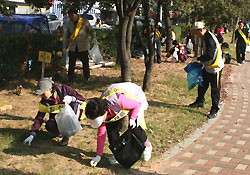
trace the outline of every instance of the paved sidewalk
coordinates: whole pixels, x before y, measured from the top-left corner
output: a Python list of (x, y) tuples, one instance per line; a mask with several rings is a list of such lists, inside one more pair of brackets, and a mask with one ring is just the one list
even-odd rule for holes
[(228, 88), (228, 97), (225, 102), (224, 106), (218, 118), (209, 121), (215, 120), (211, 126), (189, 145), (183, 149), (183, 150), (169, 158), (163, 161), (161, 174), (176, 175), (219, 175), (250, 175), (250, 54), (247, 54), (246, 62), (240, 66), (232, 65), (233, 72), (230, 78), (231, 83)]

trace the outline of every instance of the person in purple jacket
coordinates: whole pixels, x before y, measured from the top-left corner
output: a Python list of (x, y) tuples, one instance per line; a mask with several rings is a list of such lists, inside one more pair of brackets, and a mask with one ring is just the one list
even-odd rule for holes
[[(31, 145), (31, 143), (44, 122), (44, 118), (46, 113), (49, 113), (49, 118), (45, 125), (46, 130), (58, 136), (60, 135), (55, 118), (56, 115), (64, 105), (66, 103), (68, 103), (72, 108), (79, 118), (80, 120), (82, 113), (83, 115), (83, 109), (79, 109), (81, 108), (78, 102), (79, 101), (83, 102), (86, 100), (82, 96), (70, 87), (64, 84), (53, 85), (54, 83), (51, 78), (43, 78), (39, 81), (37, 90), (35, 93), (42, 96), (39, 106), (39, 110), (36, 116), (33, 124), (32, 127), (30, 135), (24, 140), (24, 144)], [(63, 138), (59, 144), (59, 145), (63, 146), (67, 146), (69, 142), (70, 137), (63, 137)]]

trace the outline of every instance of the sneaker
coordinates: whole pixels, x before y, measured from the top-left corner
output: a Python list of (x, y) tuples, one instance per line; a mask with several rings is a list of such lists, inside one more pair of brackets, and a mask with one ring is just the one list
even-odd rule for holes
[(243, 65), (245, 62), (245, 60), (243, 60), (242, 63)]
[(61, 146), (67, 146), (71, 139), (68, 137), (63, 137), (63, 138), (59, 144)]
[(189, 105), (189, 107), (194, 108), (200, 108), (198, 107), (203, 108), (204, 108), (204, 103), (203, 102), (199, 102), (195, 101), (195, 102)]
[(108, 159), (109, 164), (114, 165), (114, 164), (118, 164), (118, 162), (115, 158), (114, 155)]
[(242, 65), (240, 64), (242, 63), (237, 63), (238, 66)]
[(209, 115), (207, 117), (208, 119), (212, 119), (217, 117), (218, 111), (219, 110), (211, 110)]
[(145, 150), (143, 152), (143, 157), (144, 161), (149, 161), (151, 157), (152, 148), (152, 144), (150, 142), (150, 146), (145, 148)]

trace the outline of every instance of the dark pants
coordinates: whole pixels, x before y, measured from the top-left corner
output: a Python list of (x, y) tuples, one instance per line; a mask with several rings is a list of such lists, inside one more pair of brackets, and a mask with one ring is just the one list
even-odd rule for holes
[[(121, 131), (122, 125), (122, 120), (118, 120), (118, 121), (110, 123), (107, 123), (106, 126), (107, 131), (108, 135), (108, 139), (111, 146), (115, 145), (118, 141), (120, 136), (119, 133), (120, 129)], [(139, 126), (139, 127), (134, 128), (132, 131), (132, 132), (142, 143), (146, 142), (147, 138), (146, 132)]]
[(71, 51), (69, 51), (69, 63), (68, 76), (70, 81), (73, 81), (75, 77), (74, 72), (77, 58), (82, 62), (83, 66), (83, 70), (84, 78), (87, 80), (90, 76), (89, 64), (88, 51), (78, 52), (78, 51), (77, 47), (75, 52)]
[(220, 96), (221, 82), (221, 76), (222, 70), (218, 72), (213, 74), (214, 73), (208, 73), (204, 68), (202, 71), (203, 82), (203, 86), (198, 85), (198, 96), (196, 100), (198, 102), (204, 102), (205, 100), (204, 96), (209, 86), (209, 82), (211, 85), (211, 91), (212, 105), (211, 110), (213, 110), (218, 111), (219, 109), (218, 105), (219, 105)]
[(155, 41), (157, 54), (157, 63), (161, 63), (161, 43), (160, 39), (157, 38)]
[(241, 65), (242, 61), (245, 61), (245, 59), (246, 45), (244, 44), (237, 44), (236, 47), (236, 53), (237, 63), (240, 63)]
[(59, 132), (56, 121), (56, 120), (51, 118), (46, 122), (45, 127), (47, 131), (51, 132), (56, 135), (59, 135)]

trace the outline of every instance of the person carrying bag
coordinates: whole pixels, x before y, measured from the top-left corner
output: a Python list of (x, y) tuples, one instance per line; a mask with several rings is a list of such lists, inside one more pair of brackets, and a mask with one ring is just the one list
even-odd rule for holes
[[(100, 98), (93, 98), (88, 101), (86, 107), (85, 111), (86, 117), (90, 119), (90, 125), (94, 128), (98, 128), (97, 139), (97, 156), (93, 158), (90, 163), (94, 168), (99, 162), (103, 153), (103, 149), (105, 144), (106, 134), (107, 129), (108, 138), (110, 146), (109, 147), (113, 152), (114, 155), (109, 159), (109, 164), (115, 164), (119, 162), (122, 165), (127, 168), (133, 165), (136, 161), (140, 159), (142, 150), (143, 151), (142, 156), (144, 161), (148, 161), (151, 157), (152, 146), (148, 139), (145, 131), (146, 129), (146, 125), (144, 119), (144, 110), (148, 109), (148, 104), (144, 93), (140, 87), (133, 83), (128, 82), (120, 83), (113, 84), (106, 89), (102, 94)], [(125, 135), (120, 136), (120, 131), (122, 127), (122, 120), (125, 117), (129, 117), (129, 127), (131, 127)], [(135, 140), (133, 136), (137, 138), (141, 144), (145, 146), (145, 149), (139, 149), (140, 151), (137, 151), (137, 147), (130, 147), (131, 143), (133, 144)], [(132, 155), (138, 155), (135, 157), (124, 157), (128, 151), (132, 151), (130, 150), (134, 150)], [(126, 145), (124, 149), (121, 145), (116, 143), (123, 143)], [(124, 150), (121, 153), (120, 150)]]

